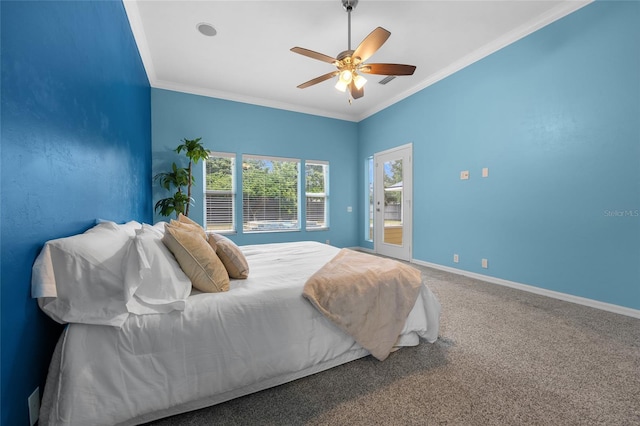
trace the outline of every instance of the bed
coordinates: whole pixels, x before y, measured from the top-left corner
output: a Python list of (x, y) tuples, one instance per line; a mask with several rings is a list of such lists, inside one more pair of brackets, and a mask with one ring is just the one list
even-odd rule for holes
[[(130, 223), (123, 225), (109, 223), (96, 225), (98, 231), (118, 241), (105, 244), (103, 236), (90, 235), (81, 250), (64, 249), (71, 253), (61, 254), (48, 242), (33, 267), (32, 294), (46, 313), (58, 322), (68, 323), (60, 338), (51, 361), (41, 408), (40, 425), (91, 425), (138, 424), (208, 406), (291, 381), (369, 355), (368, 351), (302, 295), (306, 282), (340, 253), (341, 249), (315, 242), (302, 242), (254, 245), (238, 247), (251, 270), (244, 279), (229, 279), (228, 291), (212, 293), (202, 292), (187, 284), (172, 263), (172, 272), (162, 271), (163, 276), (177, 274), (182, 286), (166, 288), (159, 298), (146, 286), (154, 276), (160, 260), (149, 253), (166, 253), (161, 244), (162, 227)], [(417, 296), (394, 344), (394, 348), (419, 344), (420, 338), (433, 343), (438, 337), (440, 303), (421, 281)], [(145, 252), (135, 245), (144, 237), (154, 247), (141, 262), (136, 255)], [(90, 293), (97, 279), (107, 280), (96, 294)], [(81, 254), (87, 244), (98, 252), (94, 257)], [(88, 312), (83, 312), (76, 300), (64, 301), (65, 297), (76, 298), (88, 306)], [(73, 290), (71, 297), (62, 295), (66, 287)], [(105, 276), (104, 264), (114, 275)], [(109, 295), (108, 307), (104, 301), (105, 295)]]

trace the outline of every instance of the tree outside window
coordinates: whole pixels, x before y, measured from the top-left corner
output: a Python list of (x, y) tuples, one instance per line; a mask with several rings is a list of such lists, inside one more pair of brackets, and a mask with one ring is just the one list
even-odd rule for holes
[(314, 229), (326, 229), (328, 226), (328, 176), (329, 163), (321, 161), (307, 161), (305, 164), (305, 185), (306, 207), (306, 228), (311, 230)]
[(298, 204), (299, 172), (300, 160), (244, 155), (242, 166), (243, 214), (243, 231), (248, 232), (300, 230)]
[(205, 191), (206, 219), (207, 229), (220, 232), (232, 232), (236, 231), (235, 224), (235, 154), (225, 153), (210, 153), (206, 162), (205, 177)]

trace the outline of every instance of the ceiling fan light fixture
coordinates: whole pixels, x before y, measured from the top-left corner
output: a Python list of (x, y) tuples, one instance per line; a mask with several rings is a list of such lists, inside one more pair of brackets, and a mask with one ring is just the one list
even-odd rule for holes
[(353, 79), (354, 84), (357, 89), (359, 90), (365, 85), (367, 81), (363, 76), (356, 74), (355, 73), (355, 77)]
[(353, 77), (353, 73), (349, 70), (342, 70), (340, 74), (340, 80), (344, 81), (348, 85), (351, 81)]
[(345, 92), (348, 86), (352, 81), (354, 75), (350, 70), (346, 69), (341, 71), (337, 82), (335, 86), (335, 88), (342, 92)]
[(348, 84), (348, 83), (341, 78), (339, 78), (335, 86), (336, 89), (342, 92), (345, 92), (347, 88)]
[(342, 92), (349, 91), (349, 103), (354, 99), (358, 99), (364, 97), (364, 86), (367, 80), (358, 73), (393, 76), (400, 75), (412, 75), (417, 67), (412, 65), (383, 63), (366, 64), (366, 61), (384, 44), (391, 34), (390, 32), (381, 27), (376, 28), (362, 40), (355, 50), (351, 50), (351, 13), (357, 4), (359, 0), (341, 0), (343, 7), (348, 14), (347, 42), (347, 50), (340, 52), (335, 58), (321, 53), (299, 47), (292, 47), (290, 51), (331, 64), (338, 69), (322, 75), (297, 86), (298, 88), (303, 89), (338, 76), (335, 88)]

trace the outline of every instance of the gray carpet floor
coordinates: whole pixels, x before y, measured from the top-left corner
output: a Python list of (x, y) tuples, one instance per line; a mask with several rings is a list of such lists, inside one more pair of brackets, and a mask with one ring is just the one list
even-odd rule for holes
[(306, 378), (211, 407), (154, 422), (158, 426), (181, 425), (640, 425), (640, 320), (431, 269), (420, 267), (427, 278), (427, 283), (443, 305), (439, 340), (433, 344), (422, 342), (419, 346), (400, 349), (383, 362), (367, 357)]

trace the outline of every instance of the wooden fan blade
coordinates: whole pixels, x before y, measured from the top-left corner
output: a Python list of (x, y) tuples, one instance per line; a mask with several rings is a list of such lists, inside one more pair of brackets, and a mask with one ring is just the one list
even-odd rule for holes
[(385, 29), (381, 27), (378, 27), (370, 33), (360, 44), (353, 53), (352, 57), (359, 57), (361, 62), (365, 61), (370, 57), (384, 44), (391, 34), (390, 32)]
[(297, 87), (301, 89), (311, 86), (329, 79), (339, 74), (339, 71), (334, 71), (315, 78), (299, 85)]
[(336, 59), (326, 55), (307, 49), (299, 47), (294, 47), (289, 50), (296, 53), (315, 59), (333, 64), (336, 62)]
[(355, 99), (361, 98), (364, 94), (364, 87), (357, 89), (353, 81), (349, 84), (349, 89), (352, 97)]
[(374, 64), (365, 64), (358, 68), (358, 71), (363, 73), (394, 76), (411, 75), (415, 72), (416, 66), (410, 65), (400, 64), (372, 63)]

